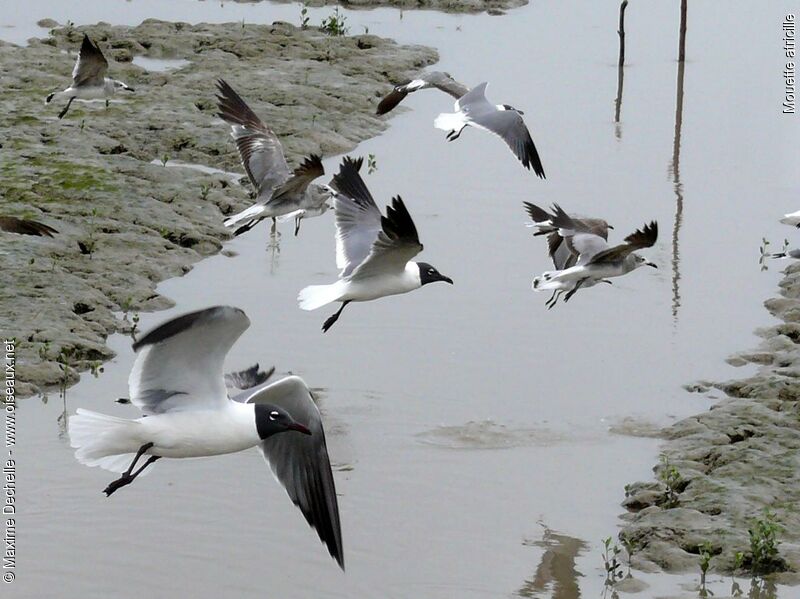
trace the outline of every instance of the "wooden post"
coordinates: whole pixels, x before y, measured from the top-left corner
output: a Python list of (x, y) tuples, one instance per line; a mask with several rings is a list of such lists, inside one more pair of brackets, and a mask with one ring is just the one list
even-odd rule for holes
[(618, 66), (621, 67), (624, 65), (625, 57), (625, 34), (624, 21), (625, 11), (628, 4), (628, 0), (623, 0), (620, 6), (619, 26), (618, 33), (620, 41), (619, 57)]
[(688, 0), (681, 0), (680, 15), (679, 49), (678, 61), (683, 63), (685, 59), (685, 46), (687, 23), (687, 6)]

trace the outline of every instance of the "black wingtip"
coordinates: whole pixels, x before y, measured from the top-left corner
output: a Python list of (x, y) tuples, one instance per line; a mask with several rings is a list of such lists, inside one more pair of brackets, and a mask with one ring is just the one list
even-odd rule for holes
[(333, 176), (330, 185), (335, 191), (349, 198), (363, 206), (367, 204), (374, 204), (374, 201), (359, 172), (363, 164), (363, 158), (361, 157), (354, 159), (348, 156), (343, 158), (338, 173)]
[(534, 222), (542, 222), (550, 220), (551, 216), (545, 210), (530, 202), (524, 201), (523, 204), (528, 214)]
[(407, 92), (401, 91), (396, 87), (380, 101), (376, 110), (376, 115), (380, 116), (386, 114), (395, 108), (408, 94)]

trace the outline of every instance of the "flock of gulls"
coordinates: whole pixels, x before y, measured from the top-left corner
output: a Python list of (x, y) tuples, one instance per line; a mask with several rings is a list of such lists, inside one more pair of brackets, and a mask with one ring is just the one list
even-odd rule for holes
[[(296, 375), (272, 382), (272, 372), (261, 372), (257, 367), (226, 375), (222, 369), (226, 355), (251, 322), (242, 310), (234, 307), (216, 306), (173, 318), (141, 336), (132, 346), (136, 356), (129, 378), (129, 403), (141, 410), (142, 416), (131, 420), (80, 409), (69, 420), (70, 441), (79, 462), (121, 474), (103, 490), (109, 496), (130, 483), (161, 458), (183, 458), (219, 455), (258, 447), (275, 476), (343, 570), (344, 555), (337, 497), (320, 414), (308, 385)], [(328, 185), (313, 182), (325, 174), (320, 156), (311, 154), (294, 171), (288, 167), (280, 140), (226, 81), (217, 82), (219, 117), (229, 125), (245, 171), (255, 192), (255, 204), (223, 221), (238, 236), (270, 218), (274, 235), (278, 220), (294, 221), (297, 235), (302, 220), (334, 211), (337, 280), (329, 284), (308, 286), (300, 291), (297, 299), (302, 310), (314, 310), (336, 302), (341, 307), (323, 323), (323, 332), (332, 328), (347, 305), (412, 291), (432, 282), (454, 283), (429, 263), (412, 261), (424, 249), (410, 212), (401, 196), (392, 197), (383, 214), (360, 175), (362, 159), (344, 158)], [(532, 290), (553, 292), (546, 304), (551, 309), (561, 298), (565, 303), (577, 292), (631, 272), (640, 266), (657, 266), (636, 252), (656, 244), (658, 224), (651, 221), (616, 245), (608, 245), (609, 225), (605, 220), (568, 214), (558, 204), (547, 210), (526, 201), (525, 207), (537, 235), (544, 235), (554, 268), (532, 279)], [(523, 166), (544, 180), (546, 174), (522, 112), (508, 105), (494, 105), (485, 98), (486, 82), (469, 89), (443, 72), (429, 72), (396, 87), (378, 104), (377, 115), (388, 113), (413, 92), (434, 87), (455, 98), (454, 112), (439, 114), (433, 125), (447, 132), (447, 141), (457, 140), (466, 126), (484, 130), (501, 138)], [(63, 119), (75, 99), (108, 99), (119, 91), (134, 91), (128, 84), (106, 77), (109, 64), (96, 44), (85, 35), (68, 89), (48, 95), (45, 102), (67, 100), (58, 116)], [(0, 229), (15, 233), (52, 236), (59, 232), (33, 220), (2, 216)]]

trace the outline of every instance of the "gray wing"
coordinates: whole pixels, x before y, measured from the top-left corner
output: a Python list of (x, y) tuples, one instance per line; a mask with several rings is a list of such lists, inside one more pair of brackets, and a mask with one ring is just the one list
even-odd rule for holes
[(343, 570), (344, 560), (342, 538), (336, 491), (325, 439), (321, 416), (308, 388), (302, 379), (296, 376), (291, 376), (255, 390), (237, 395), (234, 400), (246, 403), (270, 404), (285, 409), (295, 421), (305, 426), (311, 431), (311, 435), (296, 434), (290, 431), (272, 436), (261, 442), (259, 448), (276, 478), (286, 490), (293, 503), (300, 509), (310, 526), (316, 530), (319, 537)]
[(553, 207), (553, 215), (529, 202), (523, 202), (526, 210), (534, 222), (537, 231), (534, 235), (547, 234), (548, 248), (550, 256), (556, 269), (561, 270), (569, 268), (577, 263), (582, 251), (584, 256), (584, 261), (588, 261), (591, 256), (607, 248), (607, 240), (609, 225), (605, 220), (593, 218), (581, 218), (569, 215), (556, 203)]
[(222, 79), (218, 79), (217, 84), (219, 93), (217, 97), (220, 118), (231, 125), (231, 135), (234, 139), (244, 168), (252, 184), (259, 194), (266, 191), (270, 192), (287, 181), (291, 174), (283, 153), (282, 145), (272, 130), (259, 119), (233, 88)]
[(532, 168), (537, 176), (544, 179), (545, 175), (539, 155), (531, 136), (520, 114), (515, 110), (500, 110), (496, 108), (491, 112), (476, 115), (469, 121), (473, 125), (499, 136), (508, 146), (526, 169)]
[(72, 77), (73, 81), (73, 87), (82, 86), (93, 86), (102, 85), (108, 68), (108, 62), (99, 49), (89, 38), (85, 33), (76, 63), (73, 69)]
[(303, 161), (303, 163), (294, 170), (292, 176), (282, 185), (275, 190), (267, 203), (271, 205), (276, 204), (280, 204), (284, 199), (291, 200), (305, 191), (313, 180), (324, 174), (324, 169), (319, 155), (312, 154)]
[(250, 389), (265, 383), (271, 377), (275, 370), (274, 366), (265, 371), (260, 370), (259, 364), (257, 363), (252, 366), (244, 370), (227, 373), (224, 376), (225, 386), (230, 389), (233, 388), (243, 390)]
[(423, 246), (419, 240), (415, 225), (401, 198), (397, 196), (392, 199), (391, 205), (387, 207), (387, 215), (381, 218), (382, 228), (372, 246), (370, 253), (362, 263), (351, 273), (351, 278), (365, 278), (379, 274), (396, 273), (401, 273), (409, 261), (423, 250)]
[(658, 232), (657, 221), (652, 221), (642, 228), (629, 235), (625, 239), (625, 243), (607, 249), (594, 255), (589, 262), (593, 264), (621, 261), (634, 251), (653, 246), (657, 240)]
[(393, 109), (409, 94), (420, 89), (435, 88), (445, 92), (457, 99), (466, 94), (469, 90), (467, 87), (453, 79), (449, 74), (443, 72), (433, 71), (435, 72), (423, 73), (416, 78), (406, 83), (395, 86), (391, 92), (382, 99), (377, 108), (376, 115), (382, 115), (388, 113)]
[(355, 160), (345, 156), (337, 174), (333, 177), (330, 186), (336, 194), (334, 198), (334, 207), (336, 227), (336, 266), (341, 269), (340, 277), (348, 276), (367, 258), (378, 235), (382, 229), (381, 222), (382, 216), (365, 184), (358, 173), (364, 161), (360, 158)]
[(234, 343), (249, 326), (250, 321), (241, 309), (225, 306), (217, 306), (176, 317), (162, 324), (138, 339), (132, 346), (137, 356), (128, 380), (130, 400), (146, 414), (156, 414), (165, 412), (209, 408), (219, 408), (227, 398), (223, 369), (224, 360)]
[(51, 237), (59, 231), (49, 226), (34, 220), (19, 218), (11, 216), (0, 216), (0, 230), (12, 233), (37, 236), (44, 236)]

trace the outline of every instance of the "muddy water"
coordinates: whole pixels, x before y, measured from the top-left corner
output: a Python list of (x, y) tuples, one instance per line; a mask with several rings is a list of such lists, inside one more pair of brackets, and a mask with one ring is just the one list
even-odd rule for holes
[[(544, 183), (522, 169), (498, 140), (471, 130), (449, 145), (430, 122), (452, 103), (434, 91), (413, 96), (385, 134), (361, 145), (356, 154), (376, 154), (379, 169), (366, 180), (379, 202), (401, 193), (414, 217), (429, 261), (455, 280), (455, 286), (433, 285), (407, 296), (349, 307), (328, 335), (318, 330), (328, 311), (300, 312), (294, 302), (300, 287), (335, 279), (332, 218), (305, 221), (298, 239), (286, 225), (279, 252), (268, 250), (265, 226), (228, 244), (237, 256), (206, 259), (184, 278), (164, 282), (158, 290), (178, 303), (174, 311), (142, 315), (142, 329), (188, 309), (224, 302), (243, 307), (254, 323), (228, 357), (231, 369), (259, 362), (301, 375), (320, 390), (340, 497), (348, 571), (342, 575), (273, 480), (256, 452), (180, 463), (160, 463), (151, 475), (107, 501), (100, 492), (110, 475), (77, 465), (59, 428), (60, 400), (24, 402), (19, 410), (20, 540), (17, 595), (37, 598), (58, 587), (63, 597), (216, 596), (224, 592), (246, 597), (448, 597), (549, 596), (552, 586), (536, 579), (566, 538), (559, 575), (576, 596), (598, 596), (604, 586), (599, 539), (615, 534), (623, 484), (647, 477), (658, 451), (657, 441), (610, 435), (607, 428), (627, 416), (662, 425), (710, 406), (712, 398), (684, 393), (680, 385), (698, 378), (722, 380), (738, 373), (723, 363), (725, 355), (753, 345), (752, 330), (771, 321), (760, 303), (774, 292), (778, 271), (758, 272), (758, 247), (763, 235), (777, 244), (795, 231), (776, 223), (780, 214), (797, 209), (796, 122), (781, 114), (781, 21), (791, 2), (773, 2), (765, 6), (692, 2), (682, 97), (677, 91), (677, 8), (663, 3), (628, 8), (628, 53), (619, 123), (615, 124), (617, 2), (535, 2), (504, 17), (460, 16), (380, 10), (346, 13), (351, 29), (438, 47), (442, 67), (470, 85), (490, 79), (489, 98), (525, 110), (549, 178)], [(639, 270), (609, 286), (596, 286), (550, 312), (529, 288), (531, 275), (548, 268), (543, 241), (531, 239), (521, 202), (560, 203), (568, 210), (607, 218), (616, 240), (652, 218), (660, 224), (660, 242), (647, 255), (661, 268)], [(146, 17), (191, 21), (298, 21), (297, 5), (88, 1), (72, 8), (43, 0), (12, 9), (1, 17), (0, 37), (18, 42), (38, 33), (37, 18), (135, 23)], [(69, 392), (68, 410), (82, 406), (125, 416), (134, 412), (112, 402), (124, 394), (132, 357), (127, 338), (111, 340), (119, 358)], [(636, 575), (652, 585), (648, 593), (690, 593), (696, 577)], [(682, 100), (678, 141), (676, 145), (676, 103)], [(325, 169), (334, 172), (339, 158), (328, 158)], [(312, 23), (331, 11), (313, 9)]]

